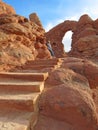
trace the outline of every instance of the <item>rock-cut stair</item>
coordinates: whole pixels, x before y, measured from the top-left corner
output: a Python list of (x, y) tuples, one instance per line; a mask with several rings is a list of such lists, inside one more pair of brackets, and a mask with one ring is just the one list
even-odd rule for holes
[(48, 73), (31, 73), (7, 72), (3, 72), (1, 73), (0, 74), (0, 130), (30, 130), (30, 122), (32, 117), (32, 119), (33, 124), (36, 120), (36, 114), (35, 110), (37, 101), (37, 99), (39, 96), (44, 87), (44, 82), (48, 76)]
[(43, 69), (47, 69), (45, 68), (52, 69), (57, 69), (59, 66), (60, 68), (60, 66), (62, 63), (62, 59), (60, 58), (54, 58), (50, 59), (43, 59), (39, 60), (29, 61), (25, 64), (22, 66), (16, 67), (15, 70), (12, 71), (17, 71), (28, 72), (29, 71), (30, 72), (37, 71), (37, 72)]

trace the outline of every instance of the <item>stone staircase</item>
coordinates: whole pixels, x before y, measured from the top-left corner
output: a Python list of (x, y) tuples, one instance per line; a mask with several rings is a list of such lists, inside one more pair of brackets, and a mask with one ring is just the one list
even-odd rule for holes
[(36, 114), (35, 109), (37, 101), (37, 99), (44, 87), (44, 82), (48, 76), (48, 73), (19, 73), (3, 72), (5, 73), (0, 73), (0, 130), (30, 130), (30, 122), (32, 117), (33, 124), (36, 120)]
[(16, 67), (14, 71), (18, 71), (27, 72), (29, 71), (29, 73), (31, 69), (31, 72), (36, 71), (38, 72), (43, 69), (47, 68), (51, 69), (55, 69), (59, 67), (60, 67), (61, 63), (62, 65), (62, 60), (59, 58), (54, 58), (52, 59), (39, 60), (31, 61), (27, 62), (25, 65), (18, 67)]
[(54, 59), (42, 60), (31, 61), (27, 62), (24, 66), (19, 67), (19, 68), (14, 70), (14, 72), (1, 72), (0, 75), (0, 130), (32, 130), (30, 124), (34, 125), (36, 122), (37, 116), (37, 101), (39, 96), (44, 88), (44, 83), (47, 78), (49, 74), (48, 71), (47, 71), (43, 73), (40, 70), (47, 68), (51, 68), (54, 69), (59, 68), (62, 62), (60, 59), (52, 58)]

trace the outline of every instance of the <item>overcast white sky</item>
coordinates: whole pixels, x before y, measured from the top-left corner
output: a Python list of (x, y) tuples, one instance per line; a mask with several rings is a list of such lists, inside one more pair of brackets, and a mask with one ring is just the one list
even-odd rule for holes
[[(78, 20), (82, 14), (87, 14), (94, 20), (98, 18), (98, 0), (2, 0), (2, 1), (7, 3), (14, 7), (14, 10), (15, 8), (17, 14), (24, 16), (28, 18), (29, 14), (35, 12), (36, 12), (40, 19), (42, 23), (45, 30), (47, 31), (49, 30), (58, 24), (66, 20)], [(68, 41), (69, 37), (71, 37), (71, 32), (69, 32), (68, 37), (66, 34), (66, 41), (64, 40), (65, 41), (64, 44), (66, 47), (67, 48), (69, 48), (70, 45), (69, 44), (70, 41)]]

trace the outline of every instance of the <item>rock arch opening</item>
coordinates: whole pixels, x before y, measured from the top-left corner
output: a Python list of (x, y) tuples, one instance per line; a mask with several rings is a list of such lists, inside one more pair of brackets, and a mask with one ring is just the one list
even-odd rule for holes
[(72, 36), (73, 32), (72, 34), (72, 31), (67, 31), (69, 32), (66, 32), (62, 40), (63, 45), (64, 43), (64, 48), (65, 52), (69, 52), (71, 49)]

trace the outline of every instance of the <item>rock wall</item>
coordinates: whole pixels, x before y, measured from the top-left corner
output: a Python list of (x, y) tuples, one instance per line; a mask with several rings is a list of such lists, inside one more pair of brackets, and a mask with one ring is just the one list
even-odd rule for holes
[(62, 40), (67, 31), (71, 31), (70, 30), (74, 31), (75, 28), (77, 23), (76, 21), (71, 21), (67, 20), (51, 29), (50, 31), (46, 33), (46, 39), (51, 41), (51, 44), (53, 49), (56, 56), (57, 57), (62, 57), (67, 56), (66, 52), (64, 50), (64, 46), (62, 42)]
[[(71, 51), (67, 54), (70, 56), (85, 58), (87, 58), (98, 59), (98, 19), (95, 20), (95, 21), (91, 19), (88, 15), (84, 14), (86, 15), (81, 16), (79, 20), (80, 21), (68, 21), (68, 20), (63, 22), (63, 23), (60, 24), (55, 27), (48, 32), (46, 34), (47, 39), (50, 39), (52, 45), (55, 53), (57, 57), (60, 57), (65, 56), (64, 47), (62, 41), (62, 40), (67, 31), (71, 31), (73, 32), (72, 36)], [(67, 44), (66, 42), (65, 44)]]
[(42, 26), (41, 22), (36, 13), (33, 13), (29, 15), (29, 17), (30, 21), (35, 22), (37, 25), (42, 27)]
[[(3, 67), (1, 66), (7, 65), (3, 70), (10, 68), (7, 66), (14, 66), (24, 64), (26, 61), (31, 60), (43, 58), (50, 58), (51, 56), (45, 44), (45, 32), (42, 26), (37, 25), (36, 22), (33, 21), (33, 22), (22, 16), (16, 15), (14, 9), (8, 5), (2, 2), (0, 2), (0, 8), (2, 9), (0, 12), (0, 62), (1, 68)], [(2, 71), (2, 69), (0, 70)]]
[(78, 58), (71, 57), (63, 58), (63, 62), (60, 68), (57, 69), (52, 71), (49, 76), (45, 83), (45, 88), (41, 95), (38, 103), (39, 111), (38, 120), (34, 128), (34, 130), (84, 130), (97, 130), (98, 128), (98, 65), (97, 65), (92, 62), (91, 61)]
[[(34, 13), (30, 14), (30, 20), (22, 16), (15, 14), (15, 10), (9, 5), (1, 1), (0, 2), (0, 43), (1, 47), (0, 52), (1, 65), (4, 64), (9, 64), (9, 61), (11, 65), (19, 65), (24, 63), (28, 60), (40, 59), (44, 59), (51, 58), (50, 52), (47, 49), (46, 44), (45, 46), (46, 40), (50, 40), (56, 57), (74, 56), (75, 57), (87, 58), (98, 59), (98, 35), (97, 37), (98, 31), (98, 20), (92, 20), (88, 15), (84, 15), (80, 17), (79, 21), (73, 21), (67, 20), (60, 24), (55, 27), (48, 32), (46, 33), (42, 26), (41, 22), (36, 13)], [(72, 38), (71, 51), (68, 53), (64, 52), (67, 50), (64, 51), (64, 46), (62, 42), (62, 40), (67, 31), (72, 31), (73, 33)]]
[(95, 21), (91, 19), (88, 15), (85, 15), (81, 16), (78, 22), (75, 30), (74, 31), (72, 38), (72, 49), (70, 53), (72, 55), (78, 57), (87, 58), (98, 59), (98, 29), (97, 24), (98, 26), (98, 20), (95, 20)]
[(4, 13), (9, 14), (15, 14), (15, 12), (14, 8), (7, 4), (2, 2), (2, 0), (0, 0), (0, 16), (2, 14), (6, 14)]

